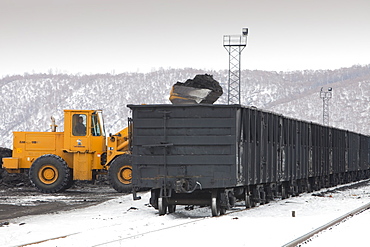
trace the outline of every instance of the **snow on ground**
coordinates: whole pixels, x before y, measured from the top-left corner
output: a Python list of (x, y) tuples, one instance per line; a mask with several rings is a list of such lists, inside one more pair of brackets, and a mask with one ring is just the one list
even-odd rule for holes
[[(370, 202), (370, 186), (368, 182), (366, 187), (345, 190), (341, 192), (326, 193), (324, 197), (312, 196), (312, 194), (304, 194), (284, 200), (277, 200), (253, 209), (239, 211), (244, 208), (241, 204), (233, 210), (227, 211), (232, 213), (219, 217), (210, 217), (211, 213), (208, 207), (198, 208), (188, 211), (182, 206), (178, 206), (176, 213), (163, 216), (159, 216), (156, 210), (148, 205), (150, 192), (141, 192), (142, 200), (132, 201), (132, 195), (126, 195), (91, 207), (64, 212), (34, 216), (21, 217), (11, 220), (9, 225), (0, 227), (0, 246), (18, 246), (37, 242), (33, 246), (127, 246), (174, 245), (178, 247), (185, 246), (198, 246), (202, 243), (208, 246), (281, 246), (310, 231), (358, 207)], [(367, 246), (366, 238), (358, 239), (357, 228), (365, 232), (367, 224), (370, 219), (370, 212), (365, 212), (352, 218), (314, 239), (305, 246), (350, 246)], [(292, 217), (292, 211), (295, 211), (295, 217)]]
[[(46, 201), (62, 201), (69, 202), (67, 201), (74, 199), (72, 198), (67, 196), (57, 195), (59, 196), (53, 195), (49, 195), (51, 196), (46, 195), (38, 196), (29, 196), (25, 197), (25, 196), (20, 197), (15, 195), (16, 196), (8, 196), (7, 195), (5, 199), (2, 198), (3, 202), (5, 202), (10, 205), (23, 206), (36, 206), (37, 204), (38, 203)], [(6, 191), (2, 190), (1, 189), (0, 194), (5, 192)]]

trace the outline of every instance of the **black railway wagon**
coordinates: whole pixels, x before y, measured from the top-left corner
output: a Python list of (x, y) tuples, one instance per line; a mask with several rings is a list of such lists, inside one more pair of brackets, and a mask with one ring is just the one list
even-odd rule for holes
[(227, 209), (233, 207), (238, 199), (245, 200), (246, 208), (266, 203), (277, 196), (286, 197), (308, 191), (316, 190), (369, 177), (369, 160), (370, 138), (366, 136), (309, 122), (301, 121), (254, 108), (237, 105), (128, 105), (132, 111), (133, 131), (131, 135), (134, 199), (138, 188), (151, 188), (150, 202), (162, 215), (176, 211), (176, 205), (210, 205), (213, 217), (225, 213)]

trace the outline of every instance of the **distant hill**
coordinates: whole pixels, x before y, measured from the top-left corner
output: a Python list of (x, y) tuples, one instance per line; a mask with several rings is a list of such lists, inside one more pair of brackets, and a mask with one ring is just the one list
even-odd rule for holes
[[(107, 133), (114, 133), (127, 126), (127, 118), (130, 114), (127, 104), (156, 104), (171, 103), (168, 99), (171, 86), (178, 81), (183, 82), (199, 74), (212, 74), (214, 78), (219, 81), (224, 90), (224, 95), (215, 103), (220, 104), (227, 104), (227, 89), (228, 71), (207, 71), (188, 68), (186, 69), (164, 69), (147, 73), (100, 74), (93, 75), (43, 74), (27, 74), (3, 77), (0, 81), (0, 147), (12, 147), (12, 131), (49, 131), (50, 117), (53, 116), (57, 119), (58, 131), (63, 131), (63, 109), (103, 109)], [(241, 103), (250, 106), (255, 106), (262, 109), (279, 113), (291, 117), (313, 122), (322, 123), (322, 100), (319, 96), (320, 87), (333, 87), (333, 97), (330, 101), (330, 125), (370, 135), (370, 131), (367, 126), (370, 121), (369, 111), (370, 93), (370, 65), (366, 65), (334, 70), (313, 70), (285, 72), (277, 72), (253, 70), (243, 70), (241, 78)]]

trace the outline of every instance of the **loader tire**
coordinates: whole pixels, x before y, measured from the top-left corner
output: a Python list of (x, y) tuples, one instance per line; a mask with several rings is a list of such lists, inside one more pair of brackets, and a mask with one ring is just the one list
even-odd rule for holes
[(32, 184), (40, 191), (44, 193), (55, 193), (62, 192), (67, 189), (71, 182), (71, 174), (67, 164), (62, 158), (56, 155), (52, 154), (48, 154), (41, 156), (35, 160), (30, 168), (29, 172), (29, 176)]
[(69, 172), (70, 174), (68, 183), (65, 189), (66, 189), (66, 190), (70, 188), (74, 185), (75, 181), (74, 179), (73, 181), (73, 170), (69, 168)]
[(115, 158), (112, 162), (109, 168), (108, 173), (108, 177), (110, 185), (118, 192), (122, 193), (126, 193), (131, 192), (132, 188), (132, 175), (131, 156), (129, 155), (120, 155)]

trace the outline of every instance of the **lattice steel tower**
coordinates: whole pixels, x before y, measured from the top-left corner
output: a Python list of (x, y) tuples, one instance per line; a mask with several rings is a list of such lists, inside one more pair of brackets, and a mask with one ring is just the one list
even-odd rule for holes
[(329, 101), (332, 97), (332, 89), (330, 86), (326, 91), (322, 86), (320, 93), (320, 98), (323, 99), (323, 125), (329, 126)]
[(241, 67), (241, 53), (246, 46), (247, 42), (248, 28), (242, 28), (242, 35), (224, 35), (223, 40), (223, 45), (229, 54), (229, 70), (228, 91), (228, 104), (240, 104), (240, 89)]

